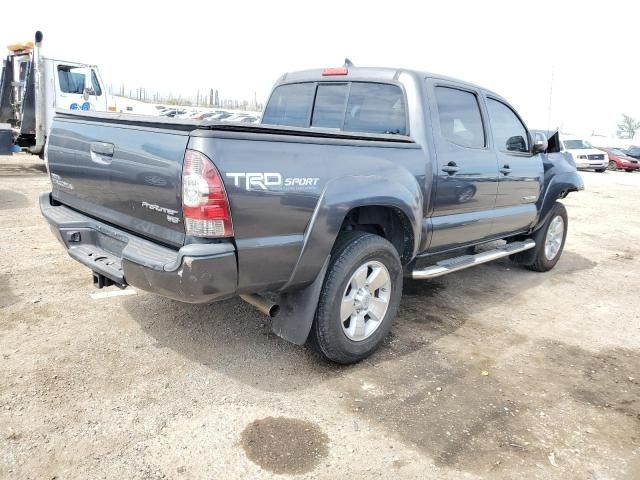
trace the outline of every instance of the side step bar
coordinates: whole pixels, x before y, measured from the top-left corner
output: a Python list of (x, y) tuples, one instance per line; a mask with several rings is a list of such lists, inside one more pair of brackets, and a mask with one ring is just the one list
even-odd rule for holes
[(438, 262), (434, 265), (421, 269), (412, 271), (412, 279), (430, 279), (485, 263), (520, 252), (534, 248), (536, 244), (531, 238), (527, 240), (509, 243), (491, 250), (472, 255), (465, 255), (448, 259)]

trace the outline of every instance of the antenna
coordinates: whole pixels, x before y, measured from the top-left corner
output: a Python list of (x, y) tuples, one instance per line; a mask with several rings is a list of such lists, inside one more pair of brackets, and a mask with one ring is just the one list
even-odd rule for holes
[(350, 67), (354, 67), (354, 65), (352, 61), (348, 58), (345, 57), (344, 64), (343, 66), (348, 68)]

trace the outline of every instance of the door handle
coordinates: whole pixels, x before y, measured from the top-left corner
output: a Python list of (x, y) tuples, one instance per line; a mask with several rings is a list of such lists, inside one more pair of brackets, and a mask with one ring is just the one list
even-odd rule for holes
[(502, 168), (499, 169), (499, 170), (502, 174), (507, 175), (511, 172), (510, 166), (505, 164)]
[(92, 142), (90, 145), (90, 151), (97, 154), (102, 155), (109, 156), (113, 156), (115, 148), (114, 144), (110, 143), (100, 142)]
[(90, 152), (91, 160), (96, 163), (104, 165), (108, 165), (112, 162), (115, 149), (114, 144), (101, 142), (91, 142), (90, 147)]
[(442, 167), (442, 170), (451, 176), (458, 172), (460, 169), (454, 161), (450, 161), (446, 166)]

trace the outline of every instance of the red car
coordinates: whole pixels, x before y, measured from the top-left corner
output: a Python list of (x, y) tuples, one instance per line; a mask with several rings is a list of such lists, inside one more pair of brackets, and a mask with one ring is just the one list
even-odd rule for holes
[(614, 171), (619, 169), (631, 172), (640, 169), (640, 160), (627, 155), (625, 152), (617, 148), (604, 148), (598, 147), (598, 149), (607, 152), (609, 159), (608, 170)]

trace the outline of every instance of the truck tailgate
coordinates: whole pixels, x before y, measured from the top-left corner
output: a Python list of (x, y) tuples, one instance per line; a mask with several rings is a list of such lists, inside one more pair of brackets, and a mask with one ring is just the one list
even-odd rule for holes
[(132, 232), (168, 245), (180, 246), (184, 243), (185, 231), (182, 217), (181, 194), (181, 180), (183, 159), (189, 137), (187, 131), (169, 128), (155, 128), (122, 124), (111, 124), (89, 119), (70, 119), (56, 117), (48, 141), (48, 165), (52, 182), (52, 195), (54, 199), (72, 208)]

